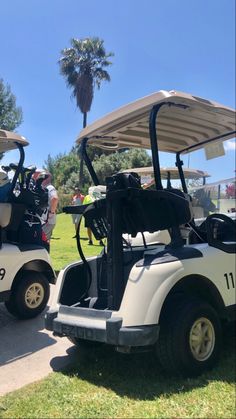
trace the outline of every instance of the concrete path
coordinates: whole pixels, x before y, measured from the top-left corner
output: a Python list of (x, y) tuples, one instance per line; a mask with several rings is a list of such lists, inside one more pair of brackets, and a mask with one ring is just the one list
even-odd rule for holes
[[(77, 350), (75, 346), (71, 344), (67, 338), (57, 338), (44, 328), (44, 313), (34, 319), (23, 321), (18, 320), (9, 314), (5, 308), (4, 304), (0, 303), (0, 396), (20, 388), (25, 385), (43, 378), (53, 371), (58, 371), (76, 359), (77, 354)], [(51, 296), (52, 294), (54, 285), (51, 289)]]

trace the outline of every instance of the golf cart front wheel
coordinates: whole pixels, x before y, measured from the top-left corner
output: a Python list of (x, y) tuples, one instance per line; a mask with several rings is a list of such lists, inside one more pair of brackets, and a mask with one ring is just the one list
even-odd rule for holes
[(170, 312), (166, 313), (165, 319), (161, 325), (159, 340), (157, 347), (157, 353), (161, 364), (169, 373), (187, 376), (196, 376), (209, 369), (214, 366), (219, 356), (221, 343), (221, 326), (220, 321), (214, 308), (207, 303), (199, 299), (193, 298), (185, 298), (177, 302)]
[(29, 319), (35, 317), (43, 311), (48, 301), (49, 297), (49, 285), (48, 281), (42, 273), (31, 271), (26, 272), (22, 272), (17, 279), (12, 291), (11, 296), (9, 301), (5, 302), (5, 305), (8, 311), (16, 317), (20, 319)]

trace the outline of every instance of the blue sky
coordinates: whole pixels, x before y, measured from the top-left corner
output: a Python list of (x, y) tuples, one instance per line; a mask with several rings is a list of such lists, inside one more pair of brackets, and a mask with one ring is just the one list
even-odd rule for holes
[[(92, 0), (88, 1), (76, 0), (1, 0), (0, 14), (1, 18), (0, 32), (1, 46), (0, 76), (11, 88), (23, 110), (24, 122), (17, 130), (31, 142), (26, 151), (26, 163), (42, 166), (49, 153), (53, 156), (70, 150), (82, 126), (82, 116), (76, 108), (75, 101), (71, 99), (71, 93), (59, 72), (58, 60), (62, 49), (70, 46), (70, 39), (97, 36), (103, 39), (106, 51), (114, 51), (113, 64), (110, 68), (111, 82), (102, 84), (100, 92), (96, 90), (91, 111), (88, 116), (89, 123), (120, 106), (161, 89), (172, 89), (184, 91), (216, 101), (235, 108), (235, 0)], [(230, 177), (231, 173), (219, 173), (219, 178)]]

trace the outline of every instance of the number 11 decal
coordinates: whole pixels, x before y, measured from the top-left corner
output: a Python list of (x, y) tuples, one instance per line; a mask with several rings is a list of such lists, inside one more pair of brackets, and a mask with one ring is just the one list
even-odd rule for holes
[(235, 288), (235, 284), (234, 277), (232, 272), (228, 273), (230, 274), (226, 273), (225, 272), (224, 276), (226, 280), (227, 289), (228, 289), (232, 288), (230, 287)]

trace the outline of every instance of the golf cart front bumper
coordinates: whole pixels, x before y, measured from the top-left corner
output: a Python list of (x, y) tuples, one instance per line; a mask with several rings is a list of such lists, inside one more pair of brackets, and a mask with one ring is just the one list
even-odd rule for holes
[(111, 345), (120, 346), (149, 346), (155, 344), (158, 338), (159, 330), (159, 325), (153, 325), (129, 327), (122, 327), (123, 318), (119, 317), (111, 317), (113, 312), (108, 310), (104, 311), (94, 309), (80, 308), (64, 306), (60, 306), (59, 309), (51, 309), (46, 313), (45, 322), (45, 327), (49, 330), (53, 331), (55, 335), (79, 338), (81, 339), (106, 343)]

